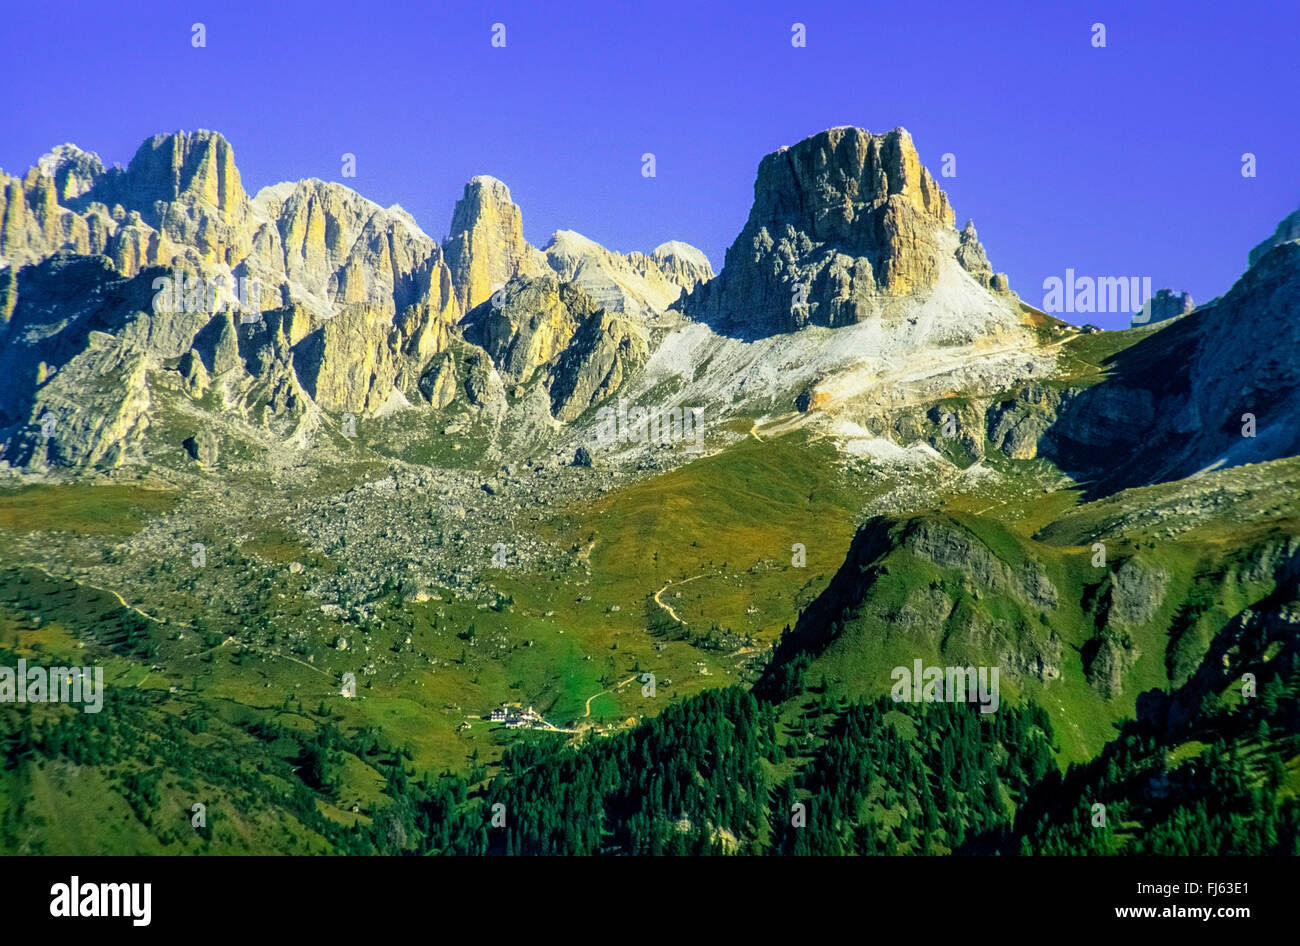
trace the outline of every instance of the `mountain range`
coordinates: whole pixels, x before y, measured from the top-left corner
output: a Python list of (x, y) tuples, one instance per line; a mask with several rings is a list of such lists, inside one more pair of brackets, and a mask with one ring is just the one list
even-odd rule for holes
[[(751, 208), (716, 275), (704, 254), (683, 241), (622, 255), (567, 229), (532, 247), (506, 184), (485, 175), (468, 181), (440, 243), (399, 206), (383, 208), (340, 184), (311, 179), (245, 192), (230, 143), (212, 131), (153, 136), (122, 169), (72, 145), (57, 146), (21, 178), (0, 175), (0, 648), (23, 657), (89, 655), (108, 667), (110, 735), (57, 706), (0, 712), (12, 759), (0, 786), (0, 849), (162, 851), (902, 853), (1296, 852), (1300, 789), (1300, 226), (1297, 211), (1250, 252), (1238, 282), (1200, 308), (1180, 295), (1152, 322), (1114, 333), (1070, 324), (1022, 301), (919, 159), (909, 133), (837, 126), (760, 159)], [(988, 721), (954, 707), (888, 703), (892, 670), (914, 664), (999, 669), (1004, 710)], [(105, 825), (84, 842), (47, 826), (58, 806)], [(222, 829), (191, 832), (183, 817), (199, 799)], [(495, 835), (483, 816), (498, 800), (517, 814)], [(808, 832), (786, 826), (792, 804), (813, 812)]]

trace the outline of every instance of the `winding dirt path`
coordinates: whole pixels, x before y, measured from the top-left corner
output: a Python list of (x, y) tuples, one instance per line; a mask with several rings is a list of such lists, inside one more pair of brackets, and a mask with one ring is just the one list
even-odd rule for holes
[(582, 718), (590, 718), (591, 706), (592, 701), (600, 696), (620, 690), (624, 686), (638, 678), (634, 674), (611, 689), (601, 691), (587, 698), (585, 705), (585, 711)]
[[(153, 615), (127, 602), (121, 594), (115, 590), (90, 583), (77, 578), (64, 575), (55, 575), (37, 563), (22, 563), (15, 567), (25, 567), (35, 569), (51, 579), (57, 581), (69, 581), (80, 587), (112, 595), (122, 607), (158, 624), (164, 624), (164, 620)], [(174, 622), (169, 626), (191, 628), (191, 626), (182, 622)]]
[[(670, 581), (653, 594), (654, 600), (656, 604), (667, 612), (674, 620), (683, 625), (688, 625), (688, 623), (679, 617), (670, 605), (666, 604), (661, 600), (660, 595), (674, 583)], [(703, 573), (677, 582), (676, 584), (681, 585), (705, 576)]]

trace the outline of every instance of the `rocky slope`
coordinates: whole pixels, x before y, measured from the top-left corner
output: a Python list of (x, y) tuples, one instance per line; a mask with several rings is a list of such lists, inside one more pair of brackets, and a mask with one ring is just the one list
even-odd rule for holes
[[(725, 429), (730, 416), (742, 413), (782, 431), (806, 426), (842, 440), (848, 452), (885, 437), (905, 446), (937, 435), (941, 414), (929, 417), (937, 402), (953, 392), (986, 398), (1055, 372), (1056, 354), (1033, 324), (1033, 316), (996, 276), (970, 222), (958, 232), (946, 197), (918, 161), (909, 135), (900, 129), (879, 136), (851, 127), (823, 132), (764, 158), (759, 166), (753, 207), (718, 276), (697, 286), (673, 308), (682, 315), (676, 323), (665, 319), (645, 369), (633, 379), (627, 393), (630, 402), (699, 406), (710, 433)], [(610, 450), (592, 435), (584, 443), (590, 451)]]

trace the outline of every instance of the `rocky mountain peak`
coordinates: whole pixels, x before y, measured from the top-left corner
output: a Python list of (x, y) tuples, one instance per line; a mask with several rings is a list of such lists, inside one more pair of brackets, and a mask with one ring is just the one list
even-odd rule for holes
[(650, 257), (667, 277), (690, 292), (697, 285), (713, 278), (714, 274), (710, 261), (702, 251), (695, 247), (680, 241), (668, 241), (655, 248)]
[(877, 136), (853, 126), (826, 130), (766, 156), (760, 164), (755, 185), (755, 197), (749, 220), (770, 230), (790, 224), (817, 240), (839, 240), (866, 248), (871, 243), (870, 212), (894, 195), (902, 196), (919, 211), (948, 227), (953, 226), (954, 216), (946, 196), (921, 163), (910, 134), (901, 127)]
[(1190, 293), (1177, 291), (1167, 288), (1162, 288), (1152, 295), (1142, 310), (1134, 314), (1130, 321), (1131, 326), (1154, 324), (1185, 315), (1195, 309), (1195, 303)]
[(513, 202), (509, 188), (502, 180), (490, 175), (476, 175), (465, 185), (464, 193), (453, 214), (453, 224), (457, 218), (456, 214), (461, 212), (468, 213), (480, 212), (485, 207), (497, 207), (501, 208), (512, 207), (517, 211), (518, 207)]
[(463, 311), (467, 312), (488, 298), (497, 288), (516, 275), (540, 275), (547, 271), (545, 259), (524, 239), (521, 210), (512, 200), (508, 187), (498, 179), (485, 175), (473, 177), (465, 186), (463, 194), (453, 210), (450, 235), (443, 249), (451, 272), (456, 295)]
[(570, 256), (579, 256), (596, 252), (605, 249), (599, 244), (587, 237), (572, 230), (562, 229), (554, 232), (543, 249), (543, 253)]
[(704, 320), (763, 334), (795, 330), (807, 324), (838, 326), (860, 322), (884, 312), (894, 300), (929, 293), (952, 261), (983, 288), (996, 293), (1006, 289), (1005, 279), (994, 274), (970, 224), (959, 234), (954, 228), (954, 213), (944, 193), (920, 161), (909, 133), (901, 127), (879, 135), (852, 126), (827, 130), (765, 156), (758, 166), (752, 207), (743, 231), (727, 252), (722, 274), (693, 294), (686, 304), (689, 313)]
[(663, 244), (649, 255), (635, 251), (627, 254), (617, 253), (572, 230), (560, 230), (555, 232), (542, 251), (551, 269), (561, 278), (583, 288), (601, 307), (610, 311), (645, 317), (654, 317), (678, 301), (683, 292), (714, 276), (707, 260), (701, 251), (684, 243), (676, 242)]
[[(251, 197), (245, 192), (230, 144), (216, 132), (155, 135), (143, 143), (127, 166), (105, 169), (99, 157), (69, 144), (55, 148), (20, 178), (0, 174), (0, 390), (0, 465), (112, 466), (140, 461), (159, 439), (149, 433), (151, 416), (179, 399), (188, 411), (209, 396), (221, 404), (224, 416), (257, 427), (238, 436), (298, 439), (323, 411), (379, 415), (415, 406), (474, 410), (495, 424), (507, 407), (505, 381), (521, 401), (529, 432), (572, 421), (624, 384), (649, 356), (645, 319), (657, 318), (689, 288), (712, 275), (704, 255), (683, 243), (664, 244), (654, 254), (613, 252), (573, 231), (557, 231), (547, 256), (525, 241), (521, 213), (505, 184), (489, 175), (472, 178), (456, 206), (445, 251), (398, 205), (385, 208), (337, 182), (313, 178), (270, 185)], [(55, 416), (62, 438), (58, 451), (45, 449), (37, 419)], [(161, 293), (155, 283), (160, 276), (186, 291)], [(238, 312), (219, 293), (239, 291)]]
[(700, 249), (680, 241), (668, 241), (656, 247), (651, 253), (654, 258), (661, 261), (675, 259), (686, 265), (691, 265), (711, 273), (711, 265), (706, 255)]
[(36, 167), (39, 173), (55, 180), (57, 200), (62, 201), (77, 197), (91, 189), (97, 181), (105, 172), (105, 168), (98, 154), (84, 151), (72, 143), (58, 145), (38, 160)]
[(183, 132), (155, 135), (142, 144), (128, 165), (122, 185), (130, 200), (117, 200), (125, 205), (145, 206), (154, 201), (171, 202), (187, 198), (201, 200), (223, 211), (232, 211), (247, 201), (230, 143), (220, 134), (206, 129), (189, 133)]

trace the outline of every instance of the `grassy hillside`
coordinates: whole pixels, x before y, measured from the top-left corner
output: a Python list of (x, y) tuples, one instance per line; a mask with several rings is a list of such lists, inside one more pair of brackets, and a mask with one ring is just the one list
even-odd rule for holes
[[(1098, 838), (1078, 831), (1075, 807), (1105, 795), (1122, 813), (1104, 850), (1155, 850), (1209, 792), (1232, 789), (1239, 821), (1224, 828), (1233, 839), (1267, 820), (1277, 849), (1290, 843), (1297, 770), (1293, 614), (1300, 515), (1290, 492), (1266, 488), (1300, 477), (1300, 462), (1289, 460), (1131, 490), (1084, 503), (1047, 461), (985, 456), (994, 477), (926, 475), (926, 483), (901, 483), (899, 471), (842, 456), (830, 442), (799, 432), (760, 441), (749, 436), (716, 455), (552, 510), (513, 527), (564, 553), (544, 568), (495, 567), (486, 550), (475, 569), (488, 594), (389, 579), (349, 610), (324, 608), (317, 582), (351, 572), (345, 541), (312, 543), (276, 505), (228, 500), (219, 519), (189, 517), (193, 496), (160, 484), (37, 487), (0, 496), (0, 531), (10, 543), (0, 570), (0, 660), (103, 665), (110, 695), (98, 718), (59, 706), (0, 706), (7, 761), (0, 790), (0, 850), (7, 852), (493, 852), (924, 853), (1094, 849)], [(891, 670), (923, 664), (999, 667), (1001, 708), (990, 716), (952, 704), (893, 704)], [(329, 502), (385, 468), (320, 469), (311, 501)], [(485, 719), (503, 701), (537, 708), (551, 731), (511, 728)], [(1269, 710), (1244, 712), (1233, 693), (1239, 671), (1269, 683)], [(1174, 770), (1184, 787), (1154, 804), (1149, 784)], [(166, 554), (145, 562), (123, 551), (144, 535)], [(132, 576), (131, 588), (104, 588), (91, 578), (108, 573)], [(1166, 769), (1131, 768), (1156, 744)], [(189, 562), (193, 538), (205, 541), (207, 568)], [(1189, 775), (1212, 752), (1215, 781)], [(494, 804), (506, 805), (508, 830), (492, 827)], [(356, 696), (341, 695), (345, 673), (356, 675)], [(194, 803), (205, 805), (206, 825), (191, 824)]]

